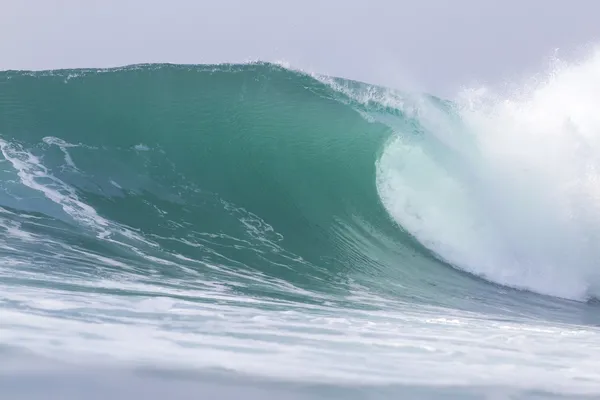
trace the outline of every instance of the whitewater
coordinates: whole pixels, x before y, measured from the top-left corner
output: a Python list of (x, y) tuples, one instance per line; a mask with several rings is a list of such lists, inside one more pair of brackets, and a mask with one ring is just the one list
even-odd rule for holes
[(600, 179), (600, 116), (600, 51), (576, 61), (555, 60), (547, 71), (498, 91), (487, 87), (467, 88), (452, 100), (302, 71), (272, 63), (201, 65), (146, 64), (107, 69), (0, 72), (0, 356), (0, 394), (10, 399), (145, 398), (327, 398), (364, 399), (387, 398), (527, 399), (600, 397)]

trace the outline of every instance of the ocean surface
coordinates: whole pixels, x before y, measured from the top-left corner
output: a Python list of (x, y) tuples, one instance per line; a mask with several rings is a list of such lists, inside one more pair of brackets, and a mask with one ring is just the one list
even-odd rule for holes
[(493, 399), (600, 398), (600, 55), (574, 64), (557, 64), (552, 72), (497, 94), (483, 87), (465, 90), (451, 100), (305, 72), (270, 63), (207, 65), (136, 65), (123, 68), (0, 72), (0, 396), (4, 399), (129, 399), (138, 396), (149, 399), (388, 399)]

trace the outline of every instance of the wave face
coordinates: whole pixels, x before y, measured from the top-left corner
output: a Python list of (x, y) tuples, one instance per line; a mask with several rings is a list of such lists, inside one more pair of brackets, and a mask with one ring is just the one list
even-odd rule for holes
[[(369, 118), (367, 114), (380, 112), (378, 105), (366, 108), (350, 95), (333, 89), (332, 85), (306, 75), (269, 64), (196, 67), (144, 66), (108, 71), (63, 71), (44, 74), (5, 73), (1, 101), (9, 110), (0, 121), (1, 149), (7, 163), (3, 201), (4, 207), (47, 217), (69, 229), (75, 240), (87, 239), (86, 252), (100, 246), (125, 259), (118, 262), (147, 261), (147, 255), (165, 262), (159, 270), (176, 274), (178, 263), (212, 274), (221, 269), (288, 282), (309, 289), (350, 291), (353, 283), (372, 281), (376, 286), (383, 276), (393, 277), (395, 282), (416, 281), (407, 288), (423, 295), (421, 280), (437, 281), (454, 276), (405, 231), (398, 228), (383, 206), (377, 190), (377, 159), (397, 129)], [(394, 109), (386, 114), (413, 134), (417, 121)], [(374, 88), (357, 86), (358, 92)]]
[[(474, 372), (482, 362), (472, 353), (461, 371), (449, 368), (440, 358), (465, 346), (448, 328), (480, 333), (515, 357), (512, 347), (495, 334), (504, 329), (509, 337), (531, 317), (580, 323), (590, 318), (586, 305), (540, 296), (534, 293), (583, 302), (599, 296), (598, 157), (600, 124), (594, 107), (600, 83), (596, 58), (579, 65), (567, 67), (519, 95), (504, 99), (481, 90), (468, 92), (455, 103), (336, 78), (311, 75), (270, 64), (192, 66), (144, 65), (115, 69), (0, 73), (0, 227), (0, 281), (5, 319), (11, 321), (4, 333), (8, 343), (25, 343), (45, 354), (82, 351), (145, 359), (155, 357), (254, 372), (259, 361), (263, 374), (387, 382), (429, 383), (423, 375), (391, 372), (389, 351), (401, 341), (423, 357), (410, 363), (451, 385), (473, 375), (485, 384), (511, 384), (517, 376), (499, 366), (487, 379)], [(543, 353), (564, 330), (556, 325), (520, 339), (530, 351)], [(572, 378), (531, 369), (527, 381), (538, 387)], [(575, 337), (561, 343), (593, 360), (593, 352)], [(428, 344), (438, 328), (448, 347), (440, 353)], [(356, 361), (372, 350), (381, 357), (372, 366)], [(141, 336), (154, 350), (151, 356), (134, 344)], [(341, 353), (357, 362), (340, 370)], [(490, 314), (513, 322), (490, 323)], [(586, 331), (591, 341), (597, 332)]]

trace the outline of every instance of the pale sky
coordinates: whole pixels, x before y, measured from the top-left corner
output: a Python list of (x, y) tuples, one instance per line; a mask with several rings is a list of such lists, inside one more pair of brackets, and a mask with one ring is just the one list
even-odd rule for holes
[(402, 88), (446, 94), (475, 81), (494, 83), (540, 70), (558, 47), (562, 56), (570, 56), (582, 46), (600, 42), (600, 1), (592, 0), (290, 0), (0, 0), (0, 69), (45, 69), (79, 67), (103, 67), (150, 62), (194, 63), (242, 62), (246, 60), (284, 61), (303, 69)]

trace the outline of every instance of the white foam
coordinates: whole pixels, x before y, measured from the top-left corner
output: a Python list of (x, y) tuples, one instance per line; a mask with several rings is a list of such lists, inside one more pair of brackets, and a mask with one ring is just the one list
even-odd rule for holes
[(54, 137), (48, 136), (50, 137), (44, 137), (43, 140), (46, 144), (51, 145), (56, 145), (62, 151), (64, 155), (64, 159), (67, 165), (76, 170), (78, 170), (67, 149), (68, 148), (75, 147), (79, 147), (80, 145), (71, 144), (61, 139)]
[[(307, 308), (299, 304), (261, 308), (235, 301), (239, 296), (227, 299), (216, 293), (205, 304), (167, 297), (116, 296), (112, 294), (73, 293), (36, 289), (15, 291), (0, 285), (4, 296), (14, 303), (24, 304), (25, 309), (4, 309), (3, 318), (10, 323), (0, 325), (0, 334), (6, 344), (26, 343), (32, 353), (60, 359), (86, 360), (92, 363), (111, 360), (183, 368), (223, 368), (255, 375), (304, 382), (435, 385), (492, 385), (575, 394), (599, 393), (600, 381), (597, 341), (600, 334), (597, 328), (519, 320), (494, 322), (481, 315), (434, 308), (402, 308), (392, 312)], [(66, 320), (62, 314), (73, 311), (73, 317)]]
[[(60, 206), (65, 213), (79, 223), (93, 230), (98, 238), (113, 242), (118, 245), (130, 248), (134, 247), (120, 240), (124, 238), (142, 243), (148, 246), (156, 248), (158, 244), (151, 242), (130, 228), (118, 224), (108, 220), (99, 215), (94, 208), (79, 199), (76, 189), (50, 173), (38, 157), (24, 149), (21, 145), (0, 139), (0, 150), (5, 159), (10, 162), (16, 172), (22, 184), (34, 190), (42, 193), (47, 199)], [(53, 144), (63, 148), (81, 146), (67, 143), (59, 138), (47, 137), (43, 140), (48, 144)], [(67, 163), (76, 168), (72, 161), (65, 150), (66, 154), (65, 159)], [(112, 237), (119, 235), (119, 240)], [(14, 234), (19, 233), (14, 230)]]
[(427, 132), (425, 141), (410, 140), (410, 132), (403, 132), (387, 146), (378, 164), (378, 190), (387, 209), (399, 223), (438, 255), (459, 267), (499, 283), (551, 295), (580, 300), (600, 294), (600, 160), (600, 114), (597, 109), (600, 99), (600, 49), (578, 63), (556, 63), (544, 79), (537, 78), (509, 95), (496, 95), (488, 87), (465, 90), (459, 98), (459, 112), (463, 124), (460, 128), (442, 118), (433, 105), (425, 105), (420, 120)]
[[(0, 138), (0, 149), (5, 159), (9, 161), (17, 172), (22, 184), (32, 189), (40, 192), (51, 201), (61, 206), (64, 211), (70, 216), (76, 220), (98, 230), (102, 233), (106, 234), (106, 228), (109, 224), (108, 221), (98, 215), (92, 207), (80, 201), (74, 189), (49, 173), (48, 169), (41, 163), (38, 157), (26, 151), (19, 145), (15, 144), (11, 144)], [(43, 184), (38, 182), (39, 179), (49, 180), (52, 184)]]
[(150, 149), (149, 147), (143, 144), (138, 144), (134, 146), (134, 149), (138, 151), (149, 151)]

